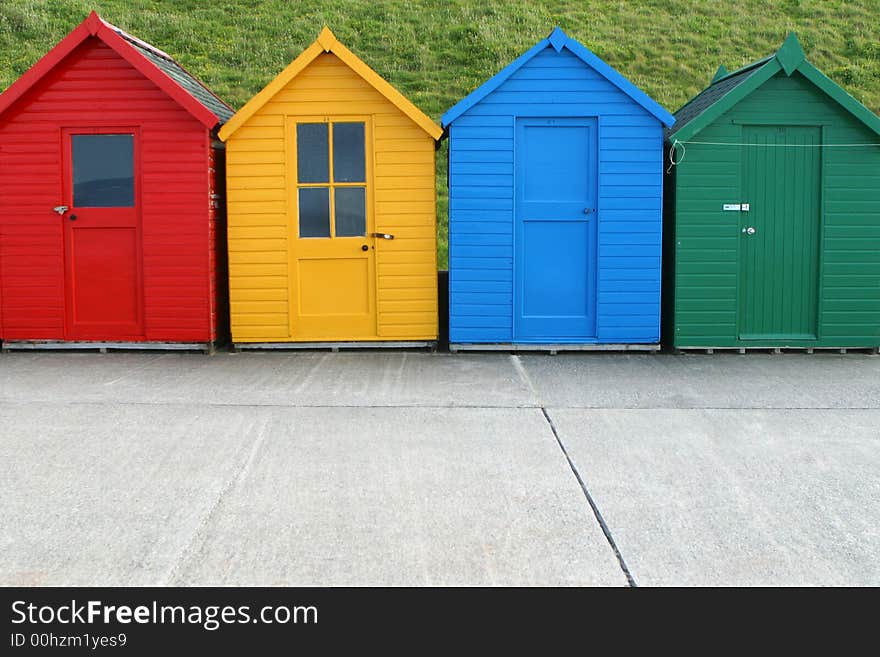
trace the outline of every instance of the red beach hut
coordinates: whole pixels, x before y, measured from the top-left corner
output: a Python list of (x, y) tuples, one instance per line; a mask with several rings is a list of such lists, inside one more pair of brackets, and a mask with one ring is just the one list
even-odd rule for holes
[(134, 347), (212, 347), (222, 323), (225, 274), (217, 272), (224, 232), (221, 197), (224, 165), (215, 132), (234, 112), (164, 52), (102, 20), (94, 12), (0, 96), (0, 335), (4, 349), (71, 346)]

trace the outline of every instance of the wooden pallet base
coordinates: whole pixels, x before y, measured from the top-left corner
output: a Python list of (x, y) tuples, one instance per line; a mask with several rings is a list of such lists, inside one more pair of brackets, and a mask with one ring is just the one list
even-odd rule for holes
[(200, 351), (211, 356), (216, 352), (217, 344), (196, 342), (190, 343), (166, 342), (114, 342), (82, 341), (78, 342), (68, 341), (4, 341), (0, 347), (0, 351), (4, 352), (15, 351), (54, 351), (83, 350), (96, 351), (103, 353), (113, 350), (131, 350), (142, 351), (146, 350), (169, 351)]
[(367, 342), (275, 342), (253, 343), (233, 343), (233, 351), (238, 352), (246, 350), (329, 350), (336, 353), (341, 350), (364, 349), (433, 349), (437, 346), (435, 341), (371, 341)]
[(817, 347), (795, 346), (786, 346), (782, 347), (678, 347), (674, 349), (674, 353), (694, 353), (713, 354), (717, 351), (735, 352), (739, 354), (754, 353), (769, 353), (777, 355), (793, 352), (811, 354), (819, 351), (826, 352), (834, 352), (842, 354), (852, 353), (861, 353), (880, 354), (880, 347)]
[(473, 343), (450, 343), (449, 348), (452, 353), (463, 351), (493, 351), (516, 352), (549, 352), (552, 356), (562, 351), (573, 352), (625, 352), (629, 351), (646, 352), (656, 352), (660, 350), (660, 344), (606, 344), (550, 343), (546, 344), (494, 343), (487, 344)]

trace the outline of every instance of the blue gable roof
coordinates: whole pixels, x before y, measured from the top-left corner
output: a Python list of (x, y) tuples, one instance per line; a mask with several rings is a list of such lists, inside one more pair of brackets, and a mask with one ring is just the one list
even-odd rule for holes
[(604, 77), (661, 122), (668, 127), (674, 124), (675, 118), (668, 112), (618, 72), (577, 41), (567, 35), (557, 26), (549, 36), (538, 43), (447, 111), (441, 118), (441, 125), (445, 128), (491, 93), (523, 66), (547, 47), (552, 47), (558, 52), (566, 48), (598, 73)]

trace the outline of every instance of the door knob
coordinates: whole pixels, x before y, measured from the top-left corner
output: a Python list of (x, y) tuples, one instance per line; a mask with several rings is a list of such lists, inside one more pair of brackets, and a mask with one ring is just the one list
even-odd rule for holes
[(745, 234), (752, 235), (756, 234), (756, 229), (753, 227), (744, 227), (741, 232)]
[(73, 214), (69, 216), (69, 218), (71, 221), (75, 221), (77, 219), (77, 215)]
[(368, 245), (364, 244), (361, 248), (362, 251), (368, 251), (369, 249)]

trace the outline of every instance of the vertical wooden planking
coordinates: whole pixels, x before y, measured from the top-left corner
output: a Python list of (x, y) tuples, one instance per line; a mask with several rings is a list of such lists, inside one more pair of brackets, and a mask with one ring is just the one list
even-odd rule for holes
[(743, 171), (746, 191), (753, 206), (744, 223), (757, 230), (754, 235), (742, 234), (745, 255), (741, 263), (742, 312), (739, 325), (739, 340), (807, 340), (816, 338), (816, 319), (819, 218), (818, 205), (814, 202), (820, 182), (818, 174), (817, 128), (781, 125), (748, 127), (744, 130), (745, 144), (742, 148), (748, 162)]

